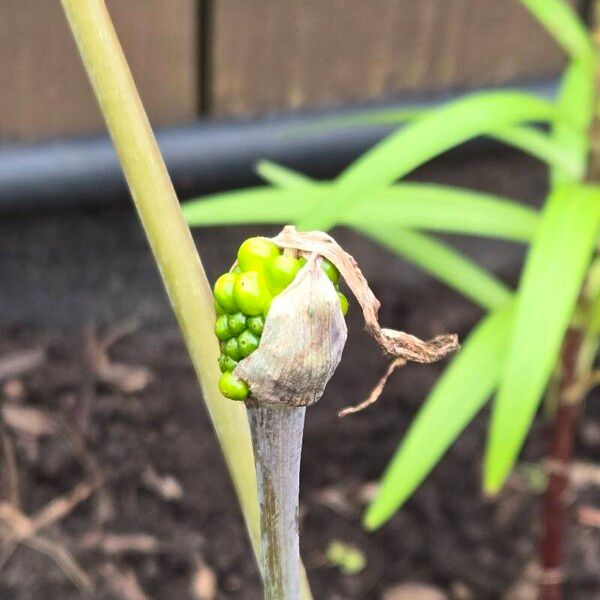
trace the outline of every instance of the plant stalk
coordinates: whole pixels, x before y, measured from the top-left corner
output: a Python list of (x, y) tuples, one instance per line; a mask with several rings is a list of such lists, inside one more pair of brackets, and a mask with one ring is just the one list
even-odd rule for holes
[(274, 407), (259, 405), (248, 410), (248, 415), (253, 443), (261, 519), (262, 566), (265, 600), (299, 600), (299, 567), (300, 563), (299, 542), (299, 482), (301, 451), (306, 407)]
[[(260, 557), (260, 522), (250, 433), (244, 405), (224, 399), (218, 389), (219, 370), (216, 365), (220, 350), (212, 329), (215, 317), (212, 293), (188, 226), (185, 222), (175, 192), (105, 4), (104, 0), (60, 0), (116, 150), (133, 199), (202, 388), (203, 396), (233, 481), (256, 557)], [(305, 575), (302, 570), (302, 599), (310, 600), (311, 596)]]
[(562, 600), (562, 585), (564, 577), (562, 569), (563, 561), (566, 523), (570, 501), (570, 488), (569, 473), (574, 451), (574, 443), (579, 412), (583, 394), (579, 393), (574, 396), (570, 393), (577, 384), (577, 364), (583, 336), (581, 330), (569, 329), (563, 344), (561, 359), (561, 376), (558, 393), (558, 402), (550, 429), (551, 444), (546, 466), (549, 474), (548, 483), (542, 499), (542, 533), (540, 543), (540, 554), (542, 571), (539, 586), (539, 600)]
[(571, 499), (570, 472), (581, 405), (593, 384), (592, 375), (600, 341), (596, 315), (600, 301), (600, 258), (596, 258), (589, 271), (588, 279), (580, 297), (578, 314), (579, 328), (572, 325), (566, 334), (557, 371), (558, 379), (554, 417), (550, 429), (550, 446), (547, 463), (548, 483), (542, 501), (542, 533), (540, 541), (540, 560), (542, 570), (539, 587), (539, 600), (563, 600), (563, 568), (565, 537)]

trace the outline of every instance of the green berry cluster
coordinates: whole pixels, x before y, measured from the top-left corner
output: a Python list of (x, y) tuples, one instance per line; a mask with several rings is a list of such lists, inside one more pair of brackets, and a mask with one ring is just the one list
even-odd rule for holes
[[(219, 277), (214, 286), (215, 305), (217, 316), (215, 324), (215, 333), (220, 342), (221, 352), (219, 364), (222, 373), (219, 383), (220, 392), (228, 398), (235, 400), (245, 400), (248, 396), (249, 390), (247, 384), (232, 373), (239, 361), (248, 356), (258, 347), (266, 318), (273, 298), (283, 291), (294, 279), (297, 273), (306, 261), (304, 258), (296, 258), (282, 254), (281, 250), (273, 243), (263, 238), (256, 237), (245, 240), (238, 250), (236, 267)], [(339, 290), (340, 274), (334, 265), (326, 259), (322, 260), (322, 268), (337, 290), (343, 315), (347, 315), (348, 303), (346, 298)]]

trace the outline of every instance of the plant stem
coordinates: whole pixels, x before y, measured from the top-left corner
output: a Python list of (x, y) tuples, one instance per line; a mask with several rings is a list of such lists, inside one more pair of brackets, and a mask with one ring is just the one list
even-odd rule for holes
[(565, 529), (570, 498), (569, 471), (573, 455), (575, 435), (581, 399), (580, 393), (574, 399), (569, 393), (577, 383), (577, 363), (582, 341), (582, 332), (571, 328), (567, 333), (562, 350), (561, 380), (559, 386), (558, 401), (551, 429), (551, 446), (547, 463), (549, 478), (542, 502), (542, 523), (543, 529), (540, 544), (542, 574), (540, 579), (539, 594), (540, 600), (561, 600), (563, 575), (562, 570), (564, 547)]
[(257, 481), (261, 519), (264, 593), (265, 600), (297, 600), (299, 596), (299, 567), (300, 563), (299, 544), (299, 475), (305, 414), (306, 408), (271, 407), (260, 405), (248, 410), (257, 474)]
[[(243, 404), (225, 400), (218, 390), (219, 371), (217, 367), (219, 348), (212, 330), (214, 310), (212, 293), (188, 227), (185, 222), (173, 187), (106, 7), (103, 0), (61, 0), (63, 7), (112, 139), (139, 215), (200, 382), (204, 398), (235, 487), (256, 556), (260, 556), (260, 522), (250, 432)], [(305, 577), (302, 578), (303, 600), (310, 600), (311, 596)]]

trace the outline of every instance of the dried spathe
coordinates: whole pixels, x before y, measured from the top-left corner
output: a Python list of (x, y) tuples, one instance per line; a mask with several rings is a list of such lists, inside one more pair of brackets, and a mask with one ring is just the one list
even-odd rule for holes
[[(386, 372), (367, 400), (353, 409), (342, 411), (343, 415), (360, 410), (377, 400), (388, 378), (396, 368), (403, 366), (409, 361), (425, 363), (435, 362), (459, 348), (457, 335), (440, 335), (427, 342), (401, 331), (381, 327), (378, 320), (379, 302), (370, 288), (355, 259), (337, 244), (333, 238), (324, 232), (299, 232), (292, 226), (287, 226), (271, 241), (280, 247), (302, 253), (325, 257), (335, 265), (362, 308), (366, 329), (388, 355), (392, 356), (393, 360)], [(280, 344), (279, 348), (262, 347), (265, 341), (261, 342), (263, 356), (279, 357), (287, 365), (285, 353), (291, 342), (289, 336), (281, 335), (268, 344)], [(277, 376), (283, 380), (271, 389), (289, 390), (301, 380), (296, 369), (288, 381), (285, 368), (280, 369), (272, 365), (270, 368), (271, 376)], [(314, 364), (322, 363), (328, 367), (340, 361), (336, 353), (328, 359), (324, 359), (324, 349), (316, 350), (314, 361), (310, 356), (296, 357), (296, 364), (304, 364), (313, 368)], [(243, 366), (248, 360), (241, 362), (237, 372), (247, 378), (254, 396), (253, 381), (255, 376), (249, 366)], [(264, 374), (261, 378), (260, 394), (264, 394), (265, 387)], [(305, 347), (303, 351), (305, 355), (315, 350), (311, 347)], [(319, 316), (325, 327), (329, 317)], [(267, 368), (267, 360), (261, 362), (261, 371)], [(317, 400), (323, 390), (319, 387), (315, 395)], [(302, 319), (299, 320), (295, 328), (303, 328)], [(325, 378), (318, 378), (319, 382), (330, 379), (331, 373)], [(337, 334), (337, 330), (328, 334), (334, 339)], [(292, 393), (288, 392), (286, 402), (291, 401)], [(331, 345), (332, 350), (337, 353), (337, 345)], [(307, 391), (302, 391), (304, 397), (311, 396)], [(304, 302), (315, 302), (315, 300), (305, 298)], [(305, 379), (306, 383), (312, 381), (312, 376)], [(323, 338), (327, 338), (327, 333), (320, 333)], [(322, 290), (314, 288), (313, 292)]]
[[(409, 361), (427, 363), (439, 360), (458, 348), (457, 336), (443, 335), (426, 342), (409, 334), (380, 326), (378, 319), (379, 303), (353, 257), (339, 246), (331, 236), (322, 232), (300, 232), (288, 225), (274, 238), (249, 238), (240, 248), (238, 259), (231, 272), (222, 276), (215, 286), (217, 309), (222, 308), (214, 330), (221, 341), (222, 353), (220, 365), (224, 373), (221, 379), (221, 390), (230, 398), (247, 401), (251, 405), (261, 404), (293, 407), (310, 405), (317, 401), (340, 361), (347, 334), (343, 313), (347, 310), (347, 301), (339, 291), (339, 273), (360, 304), (367, 330), (385, 352), (393, 358), (388, 370), (367, 400), (345, 414), (361, 409), (376, 400), (392, 372)], [(255, 334), (251, 327), (251, 319), (260, 319), (262, 329)]]

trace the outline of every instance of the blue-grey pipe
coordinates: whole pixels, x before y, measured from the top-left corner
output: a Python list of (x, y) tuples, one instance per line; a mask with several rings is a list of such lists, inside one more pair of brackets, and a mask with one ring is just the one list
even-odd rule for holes
[[(256, 161), (263, 158), (277, 161), (315, 177), (332, 177), (357, 156), (392, 130), (393, 126), (367, 125), (356, 127), (331, 126), (332, 117), (341, 117), (362, 110), (372, 110), (376, 105), (315, 112), (304, 112), (251, 120), (201, 121), (189, 125), (159, 129), (157, 137), (171, 175), (181, 197), (250, 185), (257, 181), (253, 171)], [(85, 138), (71, 138), (30, 145), (15, 144), (0, 146), (0, 211), (16, 211), (84, 204), (96, 204), (116, 201), (126, 197), (126, 188), (115, 153), (107, 136)], [(426, 98), (410, 98), (391, 104), (378, 104), (382, 108), (428, 107), (448, 100), (460, 94), (447, 94)], [(546, 97), (552, 97), (556, 91), (556, 81), (517, 88)]]

